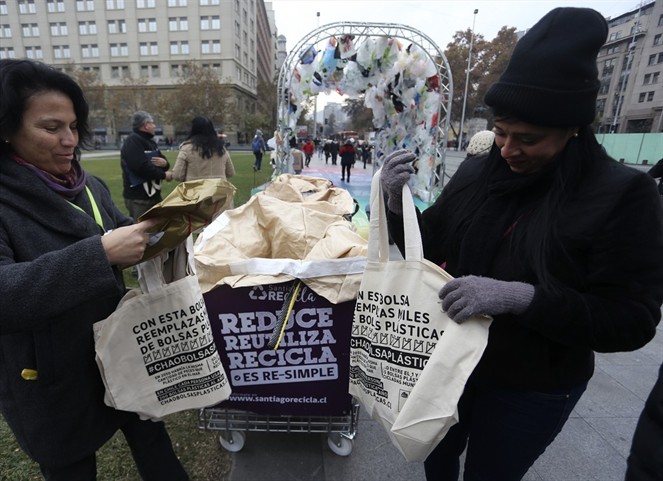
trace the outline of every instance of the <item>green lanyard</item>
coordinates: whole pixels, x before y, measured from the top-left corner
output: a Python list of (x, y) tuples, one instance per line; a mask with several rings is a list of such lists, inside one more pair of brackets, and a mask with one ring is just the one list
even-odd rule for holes
[[(92, 207), (93, 213), (94, 218), (97, 224), (98, 224), (104, 233), (105, 231), (102, 218), (99, 209), (93, 196), (91, 192), (87, 186), (85, 188)], [(83, 209), (76, 205), (68, 201), (73, 207), (86, 214), (87, 214)]]

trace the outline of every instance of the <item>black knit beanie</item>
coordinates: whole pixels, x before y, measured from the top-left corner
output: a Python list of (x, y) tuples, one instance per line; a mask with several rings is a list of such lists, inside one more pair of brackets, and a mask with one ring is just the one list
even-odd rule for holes
[(597, 55), (607, 38), (608, 26), (602, 15), (592, 8), (555, 8), (533, 26), (516, 44), (508, 65), (498, 81), (489, 88), (484, 99), (485, 104), (501, 112), (507, 113), (522, 121), (538, 125), (559, 127), (586, 126), (594, 121), (596, 98), (600, 84), (596, 62)]

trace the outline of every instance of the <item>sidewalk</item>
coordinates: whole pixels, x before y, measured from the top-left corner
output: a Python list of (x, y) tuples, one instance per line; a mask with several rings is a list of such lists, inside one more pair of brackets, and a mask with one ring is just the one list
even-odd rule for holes
[[(663, 324), (657, 330), (656, 336), (648, 345), (637, 351), (629, 353), (597, 354), (595, 373), (586, 391), (562, 431), (554, 442), (525, 476), (524, 481), (622, 481), (634, 429), (646, 398), (654, 384), (659, 367), (663, 361)], [(381, 427), (361, 410), (352, 452), (347, 458), (336, 455), (328, 447), (326, 435), (293, 433), (247, 433), (243, 450), (232, 455), (233, 463), (232, 469), (225, 481), (416, 481), (425, 479), (422, 464), (406, 462), (389, 440)], [(346, 188), (364, 209), (370, 193), (371, 164), (364, 170), (359, 162), (353, 169), (350, 183), (340, 183), (341, 166), (325, 165), (324, 160), (314, 155), (310, 168), (304, 169), (303, 174), (328, 178), (336, 185)], [(446, 169), (451, 174), (464, 157), (464, 152), (450, 152), (447, 159)]]

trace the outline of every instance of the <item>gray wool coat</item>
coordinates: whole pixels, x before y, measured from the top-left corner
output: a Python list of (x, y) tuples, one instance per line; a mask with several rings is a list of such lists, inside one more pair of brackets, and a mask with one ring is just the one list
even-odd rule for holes
[[(113, 312), (125, 291), (120, 271), (109, 264), (101, 243), (101, 229), (93, 218), (91, 205), (85, 190), (72, 201), (87, 213), (83, 213), (53, 191), (29, 169), (6, 157), (1, 157), (0, 166), (0, 409), (22, 448), (38, 463), (54, 467), (67, 465), (95, 451), (108, 440), (130, 415), (104, 406), (104, 387), (95, 360), (92, 325)], [(87, 175), (87, 184), (98, 206), (106, 230), (131, 224), (132, 220), (120, 212), (113, 202), (108, 188), (100, 179)], [(37, 380), (27, 380), (21, 375), (24, 369), (38, 371)]]

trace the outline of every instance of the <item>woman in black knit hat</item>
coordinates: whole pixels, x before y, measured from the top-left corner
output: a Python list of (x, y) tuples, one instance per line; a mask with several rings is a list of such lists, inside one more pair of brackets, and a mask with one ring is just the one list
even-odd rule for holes
[[(583, 8), (556, 8), (543, 17), (516, 45), (507, 69), (486, 94), (485, 103), (493, 109), (495, 141), (489, 154), (465, 160), (434, 205), (418, 215), (426, 258), (445, 267), (456, 278), (439, 290), (442, 308), (457, 323), (479, 314), (493, 316), (487, 347), (459, 402), (459, 419), (425, 462), (427, 480), (458, 479), (460, 456), (466, 450), (464, 479), (520, 480), (562, 428), (594, 373), (594, 352), (634, 351), (651, 340), (660, 321), (663, 292), (663, 217), (655, 183), (650, 176), (616, 162), (602, 150), (591, 129), (599, 84), (596, 58), (607, 37), (607, 23), (597, 11)], [(412, 172), (413, 153), (401, 150), (386, 156), (381, 175), (382, 188), (388, 195), (390, 231), (394, 241), (402, 247), (401, 190)]]

